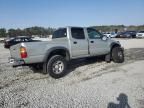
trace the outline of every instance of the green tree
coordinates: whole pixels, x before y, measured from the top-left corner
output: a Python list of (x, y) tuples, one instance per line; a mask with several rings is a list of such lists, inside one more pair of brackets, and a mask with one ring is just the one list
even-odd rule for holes
[(23, 30), (24, 34), (30, 36), (34, 35), (45, 36), (49, 35), (53, 33), (55, 29), (53, 28), (47, 28), (39, 27), (35, 26), (35, 27), (26, 28)]
[(17, 30), (16, 28), (16, 35), (19, 36), (24, 36), (24, 34), (23, 30), (22, 30), (18, 28)]
[(16, 30), (14, 29), (9, 29), (8, 32), (9, 37), (15, 37), (16, 35)]
[(6, 37), (6, 29), (5, 28), (1, 28), (0, 31), (0, 37)]

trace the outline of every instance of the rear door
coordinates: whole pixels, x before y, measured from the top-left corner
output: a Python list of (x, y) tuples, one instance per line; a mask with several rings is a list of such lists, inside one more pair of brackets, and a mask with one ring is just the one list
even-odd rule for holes
[(90, 55), (100, 55), (108, 53), (110, 50), (108, 43), (108, 41), (106, 40), (102, 40), (102, 36), (104, 36), (96, 30), (92, 28), (87, 28), (87, 30), (89, 41), (89, 49)]
[(70, 39), (71, 51), (72, 57), (83, 57), (88, 55), (88, 41), (86, 37), (85, 36), (84, 28), (72, 27), (70, 31), (70, 36), (71, 34)]

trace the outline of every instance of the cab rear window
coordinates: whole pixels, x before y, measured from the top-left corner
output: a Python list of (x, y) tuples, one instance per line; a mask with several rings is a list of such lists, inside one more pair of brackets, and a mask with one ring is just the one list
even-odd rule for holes
[(67, 37), (67, 35), (66, 28), (61, 28), (63, 29), (59, 29), (54, 32), (52, 37), (53, 39), (56, 38), (60, 38)]

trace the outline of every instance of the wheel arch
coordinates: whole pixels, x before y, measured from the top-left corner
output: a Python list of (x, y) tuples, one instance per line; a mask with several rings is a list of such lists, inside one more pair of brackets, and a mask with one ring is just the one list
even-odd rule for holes
[(65, 58), (68, 62), (70, 59), (70, 54), (68, 49), (64, 47), (52, 47), (54, 48), (49, 48), (51, 49), (47, 50), (47, 53), (46, 53), (43, 61), (46, 62), (51, 58), (49, 57), (52, 57), (54, 55), (60, 55), (64, 57), (65, 57)]
[(110, 48), (110, 53), (111, 53), (113, 48), (116, 47), (121, 47), (121, 45), (117, 43), (111, 43), (110, 47), (111, 49)]

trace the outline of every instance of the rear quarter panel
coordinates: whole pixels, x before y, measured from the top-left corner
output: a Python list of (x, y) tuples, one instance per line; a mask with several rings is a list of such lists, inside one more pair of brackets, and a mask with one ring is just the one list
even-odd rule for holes
[(58, 38), (60, 39), (53, 39), (52, 41), (38, 42), (34, 42), (24, 43), (27, 50), (28, 56), (29, 57), (24, 59), (25, 63), (39, 63), (43, 62), (45, 58), (44, 58), (47, 53), (48, 53), (49, 49), (53, 48), (54, 47), (64, 47), (68, 49), (68, 42), (67, 38), (60, 38), (62, 39)]

